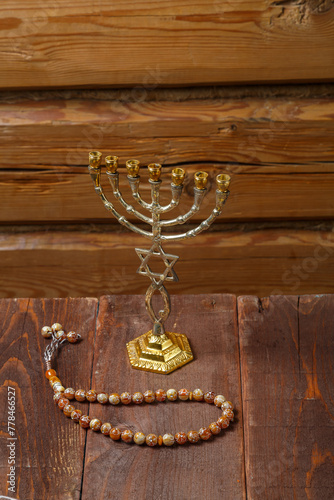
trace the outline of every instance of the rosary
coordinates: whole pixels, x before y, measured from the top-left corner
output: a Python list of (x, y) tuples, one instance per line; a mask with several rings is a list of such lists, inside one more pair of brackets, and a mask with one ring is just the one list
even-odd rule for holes
[[(143, 393), (137, 391), (132, 395), (128, 392), (124, 392), (120, 395), (116, 393), (97, 392), (94, 388), (87, 391), (81, 389), (65, 388), (51, 364), (52, 358), (57, 352), (60, 346), (68, 342), (75, 343), (82, 337), (78, 334), (72, 331), (66, 334), (59, 322), (50, 326), (44, 326), (41, 331), (43, 338), (52, 338), (51, 343), (46, 348), (44, 354), (46, 365), (46, 376), (54, 392), (53, 397), (54, 401), (67, 417), (71, 419), (85, 429), (89, 428), (96, 432), (100, 432), (115, 441), (121, 440), (127, 443), (134, 443), (141, 445), (155, 446), (160, 445), (171, 446), (175, 443), (182, 445), (187, 442), (196, 443), (201, 440), (205, 441), (220, 433), (222, 429), (227, 428), (234, 419), (233, 406), (231, 402), (227, 401), (223, 395), (216, 395), (210, 391), (205, 393), (200, 389), (190, 390), (183, 388), (179, 390), (171, 389), (166, 390), (160, 389), (155, 391), (149, 390)], [(178, 431), (175, 435), (167, 433), (162, 436), (153, 434), (146, 435), (141, 432), (134, 433), (129, 429), (121, 429), (113, 426), (108, 422), (104, 423), (99, 419), (83, 415), (81, 410), (74, 407), (70, 402), (74, 399), (79, 402), (88, 401), (92, 403), (97, 402), (103, 405), (109, 403), (113, 405), (123, 404), (127, 405), (131, 403), (137, 404), (170, 401), (172, 402), (178, 400), (184, 401), (191, 400), (213, 404), (222, 410), (221, 416), (207, 427), (201, 427), (199, 431), (191, 430), (187, 433)]]

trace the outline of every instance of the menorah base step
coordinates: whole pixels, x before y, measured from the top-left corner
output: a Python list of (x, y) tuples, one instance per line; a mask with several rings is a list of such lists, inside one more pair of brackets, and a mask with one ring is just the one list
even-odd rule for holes
[(184, 334), (166, 332), (162, 335), (158, 336), (152, 334), (152, 329), (150, 331), (127, 343), (127, 349), (131, 365), (136, 369), (158, 373), (168, 374), (193, 360), (193, 356), (188, 339)]

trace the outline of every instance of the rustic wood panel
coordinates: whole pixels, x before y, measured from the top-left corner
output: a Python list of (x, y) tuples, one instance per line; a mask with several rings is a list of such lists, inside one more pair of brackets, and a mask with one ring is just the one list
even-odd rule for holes
[(240, 297), (238, 301), (241, 367), (244, 420), (246, 479), (248, 497), (253, 499), (270, 498), (284, 498), (331, 499), (333, 492), (333, 427), (333, 400), (332, 396), (333, 342), (332, 336), (333, 324), (332, 312), (334, 304), (333, 296), (281, 297), (258, 299), (254, 297)]
[[(296, 171), (333, 171), (333, 166), (327, 162), (334, 162), (334, 98), (315, 99), (289, 98), (266, 98), (222, 99), (191, 99), (184, 102), (167, 101), (149, 102), (123, 102), (115, 100), (73, 99), (32, 101), (26, 100), (0, 102), (0, 144), (1, 150), (0, 167), (14, 169), (30, 168), (37, 169), (53, 168), (61, 172), (61, 166), (69, 167), (87, 164), (87, 151), (99, 149), (104, 152), (116, 154), (124, 161), (134, 156), (142, 161), (144, 165), (153, 161), (168, 165), (192, 161), (229, 163), (228, 168), (234, 171), (261, 173), (277, 171), (282, 173)], [(179, 93), (175, 91), (171, 96), (177, 100)]]
[[(168, 377), (130, 370), (124, 347), (125, 342), (148, 327), (146, 312), (140, 310), (141, 297), (105, 297), (101, 299), (98, 317), (96, 299), (39, 300), (0, 300), (0, 348), (1, 378), (0, 401), (4, 410), (1, 427), (1, 492), (12, 497), (6, 486), (8, 429), (6, 421), (8, 386), (16, 388), (16, 498), (23, 500), (30, 498), (56, 499), (121, 498), (198, 498), (255, 499), (270, 498), (328, 500), (333, 496), (333, 379), (332, 374), (334, 347), (332, 338), (334, 297), (324, 295), (259, 298), (247, 296), (240, 297), (238, 303), (238, 319), (235, 296), (210, 295), (174, 297), (170, 326), (189, 335), (196, 360)], [(41, 326), (59, 319), (65, 327), (77, 329), (83, 336), (83, 342), (62, 350), (55, 365), (65, 384), (89, 388), (91, 383), (97, 388), (135, 391), (148, 387), (200, 387), (222, 391), (236, 403), (236, 419), (230, 429), (210, 442), (173, 449), (147, 449), (113, 442), (100, 434), (86, 433), (58, 411), (51, 400), (51, 392), (43, 375), (42, 352), (46, 344), (39, 333)], [(161, 432), (168, 420), (171, 431), (191, 426), (198, 427), (215, 416), (217, 409), (193, 402), (112, 409), (112, 423)], [(93, 415), (109, 418), (111, 408), (94, 405), (81, 405)], [(203, 337), (203, 323), (210, 335)]]
[[(90, 382), (97, 303), (96, 299), (39, 300), (20, 299), (18, 300), (0, 300), (0, 315), (1, 319), (0, 336), (0, 371), (1, 385), (0, 394), (2, 414), (0, 447), (1, 467), (0, 487), (2, 494), (21, 499), (36, 498), (54, 499), (59, 498), (79, 499), (84, 456), (85, 436), (78, 432), (74, 425), (66, 425), (64, 417), (54, 405), (51, 391), (44, 376), (45, 368), (42, 356), (46, 343), (39, 332), (43, 325), (59, 321), (71, 329), (81, 331), (84, 324), (85, 338), (85, 345), (79, 344), (74, 348), (68, 348), (58, 356), (56, 366), (64, 381), (87, 386)], [(15, 450), (15, 493), (8, 490), (7, 480), (9, 451), (7, 447), (9, 434), (7, 426), (8, 398), (8, 387), (15, 388)], [(82, 356), (83, 364), (79, 361)]]
[(72, 87), (134, 85), (140, 94), (149, 86), (231, 83), (324, 81), (333, 79), (334, 14), (332, 1), (273, 2), (269, 0), (250, 0), (226, 3), (218, 0), (203, 1), (196, 4), (189, 0), (164, 2), (160, 1), (134, 2), (125, 9), (122, 1), (112, 2), (102, 0), (97, 4), (91, 0), (78, 3), (61, 0), (44, 2), (42, 7), (35, 0), (27, 2), (21, 0), (15, 3), (5, 0), (2, 4), (1, 34), (0, 39), (1, 88)]
[[(0, 222), (34, 222), (77, 221), (81, 222), (109, 220), (112, 224), (115, 220), (105, 208), (95, 192), (88, 172), (86, 168), (83, 172), (78, 174), (62, 172), (55, 173), (27, 171), (13, 172), (2, 172), (0, 180), (0, 195), (1, 201)], [(306, 173), (293, 175), (276, 173), (268, 174), (240, 174), (233, 175), (230, 189), (231, 194), (218, 221), (229, 221), (284, 219), (318, 219), (333, 218), (334, 208), (332, 201), (334, 189), (334, 173), (315, 173), (311, 175)], [(209, 192), (204, 201), (200, 212), (193, 217), (192, 221), (202, 220), (211, 213), (215, 202), (215, 185), (214, 178), (218, 173), (229, 171), (225, 166), (220, 167), (208, 165), (201, 165), (196, 167), (183, 165), (188, 173), (188, 181), (179, 207), (173, 211), (174, 216), (186, 213), (193, 203), (193, 172), (204, 169), (210, 173)], [(161, 203), (170, 202), (170, 175), (166, 174), (163, 178), (165, 182), (161, 189)], [(125, 198), (129, 203), (133, 202), (125, 173), (120, 185)], [(142, 186), (143, 197), (149, 199), (149, 185), (144, 176)], [(105, 175), (103, 180), (108, 198), (113, 202), (114, 198)], [(138, 222), (134, 216), (129, 216), (117, 202), (119, 212), (127, 216), (129, 220)]]
[[(191, 293), (216, 293), (255, 294), (262, 296), (273, 294), (329, 293), (334, 292), (334, 238), (332, 230), (308, 230), (287, 228), (251, 230), (246, 227), (242, 230), (210, 231), (198, 236), (196, 240), (166, 245), (167, 250), (181, 257), (175, 268), (181, 281), (169, 284), (168, 288), (172, 294)], [(144, 294), (149, 283), (148, 279), (135, 274), (139, 261), (133, 247), (146, 247), (144, 239), (126, 232), (120, 234), (115, 231), (104, 233), (64, 231), (49, 231), (17, 234), (4, 233), (0, 234), (0, 296), (5, 297), (39, 296), (56, 297), (79, 296), (88, 295), (98, 297), (104, 294)], [(141, 306), (144, 310), (144, 299)]]
[[(100, 302), (94, 360), (92, 386), (109, 391), (118, 389), (131, 391), (175, 387), (187, 387), (191, 390), (196, 387), (211, 388), (217, 392), (222, 392), (235, 402), (237, 418), (229, 432), (199, 446), (187, 445), (175, 449), (128, 446), (89, 432), (87, 440), (82, 499), (97, 498), (158, 498), (162, 500), (179, 498), (183, 500), (209, 498), (214, 500), (223, 498), (244, 499), (243, 446), (238, 339), (235, 297), (209, 294), (195, 297), (183, 296), (172, 301), (172, 313), (166, 326), (175, 331), (185, 332), (188, 336), (197, 360), (168, 375), (158, 375), (131, 369), (124, 344), (150, 328), (146, 312), (141, 312), (141, 297), (103, 297)], [(206, 422), (215, 420), (218, 409), (193, 402), (175, 404), (161, 404), (110, 408), (91, 404), (90, 415), (107, 420), (111, 417), (113, 425), (160, 434), (200, 428)], [(233, 450), (228, 460), (224, 460), (226, 450)], [(210, 332), (210, 339), (202, 334), (204, 329)]]

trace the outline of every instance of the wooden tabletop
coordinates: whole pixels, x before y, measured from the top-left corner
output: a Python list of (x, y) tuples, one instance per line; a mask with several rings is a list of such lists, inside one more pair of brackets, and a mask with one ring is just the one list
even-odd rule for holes
[[(0, 494), (24, 500), (66, 499), (181, 499), (237, 500), (242, 499), (332, 499), (334, 488), (334, 398), (333, 365), (334, 295), (302, 296), (275, 296), (261, 300), (253, 296), (212, 295), (172, 296), (172, 313), (167, 325), (169, 330), (187, 334), (195, 356), (194, 361), (169, 375), (152, 374), (131, 369), (124, 344), (150, 328), (142, 296), (110, 296), (101, 298), (51, 299), (0, 299), (1, 432), (0, 439)], [(208, 441), (193, 445), (151, 448), (115, 442), (99, 433), (87, 432), (62, 414), (52, 401), (52, 392), (44, 375), (43, 352), (48, 342), (40, 334), (41, 326), (61, 322), (66, 330), (75, 330), (83, 336), (81, 343), (68, 345), (61, 350), (54, 365), (64, 385), (76, 388), (94, 388), (108, 392), (139, 391), (185, 387), (191, 390), (197, 387), (223, 394), (236, 405), (236, 418), (229, 428)], [(85, 403), (75, 405), (89, 414), (112, 424), (160, 434), (200, 428), (217, 419), (220, 413), (216, 407), (192, 401), (116, 407)], [(15, 493), (10, 490), (10, 478), (14, 483)]]

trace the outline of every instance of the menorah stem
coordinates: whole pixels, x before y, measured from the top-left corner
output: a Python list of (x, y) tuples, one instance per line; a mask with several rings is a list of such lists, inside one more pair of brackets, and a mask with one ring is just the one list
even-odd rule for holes
[[(166, 289), (163, 285), (159, 285), (152, 283), (148, 289), (146, 293), (145, 299), (145, 303), (147, 311), (153, 323), (153, 327), (152, 331), (153, 335), (157, 336), (162, 335), (165, 333), (163, 324), (167, 319), (170, 313), (170, 297)], [(152, 305), (152, 298), (156, 291), (160, 292), (164, 302), (164, 309), (159, 311), (158, 316), (155, 312)]]
[(151, 196), (152, 202), (151, 207), (153, 223), (152, 230), (153, 236), (156, 241), (159, 241), (161, 232), (160, 225), (160, 215), (159, 211), (160, 205), (160, 189), (161, 181), (152, 181), (150, 178), (149, 182), (151, 186)]

